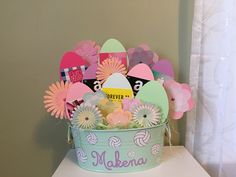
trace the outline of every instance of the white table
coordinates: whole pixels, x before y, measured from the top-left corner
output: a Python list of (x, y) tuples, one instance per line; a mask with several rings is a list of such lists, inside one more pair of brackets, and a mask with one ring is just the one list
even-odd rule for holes
[(53, 177), (111, 177), (109, 176), (116, 177), (172, 177), (210, 177), (206, 172), (200, 165), (183, 146), (174, 146), (170, 147), (165, 147), (163, 152), (162, 161), (160, 165), (154, 168), (140, 172), (130, 173), (100, 173), (88, 171), (80, 168), (76, 163), (76, 158), (74, 150), (70, 150), (65, 157), (53, 175)]

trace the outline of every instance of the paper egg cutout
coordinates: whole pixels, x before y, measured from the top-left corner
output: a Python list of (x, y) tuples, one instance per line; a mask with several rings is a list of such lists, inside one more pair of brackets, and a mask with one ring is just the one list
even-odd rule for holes
[(70, 115), (74, 108), (75, 107), (81, 103), (83, 98), (83, 95), (86, 93), (93, 93), (93, 91), (86, 85), (80, 82), (77, 82), (70, 86), (70, 88), (68, 90), (66, 100), (66, 113), (69, 119), (72, 116)]
[(152, 72), (149, 66), (143, 63), (141, 63), (135, 66), (129, 71), (127, 75), (130, 76), (140, 78), (146, 80), (154, 80), (154, 77)]
[(108, 78), (104, 83), (102, 87), (103, 88), (117, 88), (130, 89), (132, 90), (131, 86), (125, 76), (119, 73), (115, 73), (110, 76)]
[(122, 99), (126, 97), (133, 98), (133, 93), (132, 88), (129, 82), (124, 75), (123, 75), (119, 73), (114, 73), (106, 80), (102, 86), (102, 90), (105, 94), (106, 93), (108, 99), (113, 100), (111, 101), (116, 101), (121, 102)]
[(162, 115), (161, 122), (164, 122), (167, 118), (169, 109), (169, 105), (168, 98), (166, 92), (164, 88), (159, 82), (155, 81), (150, 81), (147, 83), (140, 89), (135, 98), (137, 98), (144, 102), (152, 103), (153, 104), (161, 108)]
[(121, 43), (121, 42), (115, 39), (108, 39), (103, 45), (101, 48), (99, 56), (99, 63), (102, 63), (105, 59), (113, 57), (115, 57), (121, 60), (123, 65), (124, 64), (127, 68), (128, 64), (127, 55), (126, 51), (124, 47)]
[(154, 77), (152, 72), (149, 66), (143, 63), (141, 63), (135, 66), (128, 72), (127, 77), (127, 78), (131, 85), (135, 96), (138, 91), (139, 91), (141, 87), (147, 83), (148, 81), (153, 80), (154, 80)]
[(89, 87), (89, 88), (95, 92), (101, 90), (102, 86), (101, 82), (99, 80), (95, 79), (85, 79), (87, 80), (83, 80), (83, 83)]
[(115, 39), (108, 39), (102, 46), (100, 52), (100, 53), (104, 53), (111, 52), (109, 53), (116, 52), (126, 52), (125, 48), (124, 47), (121, 43), (121, 42)]
[(162, 59), (158, 61), (153, 65), (152, 70), (157, 72), (168, 76), (172, 78), (174, 78), (174, 72), (173, 67), (170, 61), (166, 59)]
[(60, 76), (60, 80), (72, 82), (73, 83), (82, 81), (83, 77), (83, 75), (85, 71), (87, 64), (83, 59), (83, 58), (74, 52), (70, 51), (68, 52), (66, 52), (63, 56), (60, 63), (60, 70), (59, 68)]

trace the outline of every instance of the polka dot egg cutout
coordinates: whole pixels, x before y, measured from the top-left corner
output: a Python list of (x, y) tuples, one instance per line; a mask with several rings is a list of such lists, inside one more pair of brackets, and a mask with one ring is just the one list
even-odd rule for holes
[(167, 95), (165, 90), (163, 86), (157, 81), (150, 81), (147, 83), (140, 89), (135, 98), (137, 98), (141, 100), (142, 101), (154, 104), (155, 105), (158, 107), (160, 107), (162, 114), (161, 118), (161, 122), (165, 122), (167, 118), (169, 110), (169, 104)]

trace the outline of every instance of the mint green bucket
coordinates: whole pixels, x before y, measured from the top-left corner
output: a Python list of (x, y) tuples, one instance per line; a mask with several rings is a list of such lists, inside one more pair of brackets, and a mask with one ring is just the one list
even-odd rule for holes
[(163, 145), (164, 135), (166, 123), (156, 127), (146, 128), (131, 129), (113, 130), (89, 130), (83, 129), (71, 128), (73, 137), (78, 164), (82, 168), (92, 171), (101, 172), (133, 172), (140, 171), (155, 167), (160, 163), (160, 161)]

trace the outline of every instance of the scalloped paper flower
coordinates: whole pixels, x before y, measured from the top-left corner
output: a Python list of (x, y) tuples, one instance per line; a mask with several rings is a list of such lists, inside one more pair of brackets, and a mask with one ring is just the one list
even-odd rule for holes
[(134, 66), (140, 63), (144, 63), (151, 67), (153, 64), (159, 60), (159, 56), (154, 52), (150, 50), (149, 46), (145, 44), (141, 44), (136, 48), (132, 48), (128, 49), (129, 66), (129, 70)]
[(141, 101), (139, 99), (131, 98), (124, 98), (122, 101), (123, 110), (127, 111), (131, 111), (133, 107), (141, 104)]
[(98, 123), (102, 121), (102, 115), (98, 108), (92, 105), (84, 103), (83, 102), (80, 106), (76, 107), (75, 111), (73, 111), (73, 117), (71, 122), (74, 127), (86, 129), (90, 129), (95, 128)]
[(120, 108), (121, 110), (121, 103), (117, 102), (113, 102), (106, 98), (104, 99), (103, 99), (99, 102), (98, 107), (104, 117), (105, 117), (110, 113), (111, 113), (116, 109)]
[(181, 84), (173, 80), (168, 80), (164, 82), (164, 87), (167, 93), (167, 94), (169, 101), (169, 105), (170, 109), (169, 110), (169, 117), (173, 119), (179, 119), (183, 117), (184, 112), (189, 111), (194, 107), (194, 101), (192, 97), (191, 90), (191, 88), (186, 84)]
[(140, 126), (145, 127), (150, 127), (156, 125), (160, 122), (161, 116), (161, 112), (159, 107), (158, 109), (155, 105), (147, 103), (146, 103), (139, 105), (133, 108), (132, 114), (133, 116), (133, 121), (140, 125)]
[[(146, 44), (141, 44), (138, 46), (142, 48), (146, 51), (150, 50), (151, 51), (150, 47)], [(153, 57), (153, 61), (154, 63), (158, 61), (159, 59), (159, 57), (157, 53), (153, 51), (152, 51), (154, 56)]]
[(97, 64), (98, 62), (100, 47), (95, 41), (89, 40), (84, 40), (86, 41), (82, 41), (77, 44), (74, 50), (78, 55), (79, 55), (91, 65), (93, 64)]
[(108, 77), (114, 73), (120, 73), (124, 75), (127, 73), (127, 70), (124, 64), (122, 64), (120, 60), (114, 57), (110, 58), (109, 58), (105, 60), (100, 64), (98, 66), (96, 74), (97, 80), (101, 80), (101, 83), (104, 83)]
[(83, 97), (84, 102), (87, 103), (91, 104), (92, 105), (96, 105), (94, 106), (98, 105), (98, 104), (102, 99), (106, 98), (106, 94), (105, 93), (101, 91), (98, 91), (94, 93), (85, 93)]
[(55, 116), (55, 118), (59, 118), (61, 119), (66, 118), (65, 107), (65, 101), (68, 89), (71, 85), (70, 83), (64, 83), (62, 80), (61, 82), (57, 82), (54, 84), (52, 84), (50, 85), (48, 90), (46, 90), (46, 93), (44, 97), (44, 101), (45, 107), (47, 110), (47, 112), (51, 112), (51, 116)]
[(109, 114), (108, 115), (106, 118), (108, 124), (112, 127), (118, 126), (122, 126), (127, 127), (131, 121), (132, 119), (132, 115), (129, 111), (125, 111), (121, 109), (116, 109), (115, 111)]

